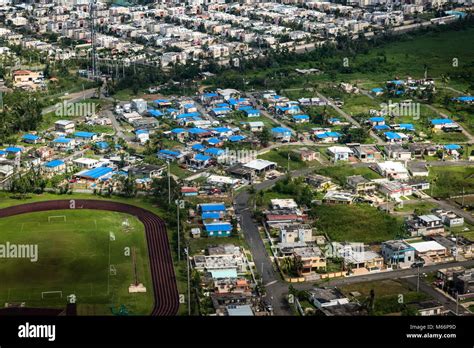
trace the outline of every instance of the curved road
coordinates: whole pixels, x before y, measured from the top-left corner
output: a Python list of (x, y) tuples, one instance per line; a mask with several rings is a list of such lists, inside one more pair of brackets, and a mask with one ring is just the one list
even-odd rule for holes
[(176, 315), (179, 307), (179, 299), (174, 268), (164, 221), (156, 215), (147, 210), (131, 205), (112, 201), (92, 200), (53, 200), (24, 204), (0, 209), (0, 218), (27, 213), (54, 210), (79, 209), (87, 209), (113, 211), (132, 215), (137, 217), (144, 225), (148, 248), (154, 295), (154, 307), (151, 314), (153, 316), (169, 316)]

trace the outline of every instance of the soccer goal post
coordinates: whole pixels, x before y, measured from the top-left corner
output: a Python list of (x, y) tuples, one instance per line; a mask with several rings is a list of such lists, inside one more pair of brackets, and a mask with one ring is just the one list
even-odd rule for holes
[(63, 299), (62, 298), (63, 296), (62, 291), (44, 291), (46, 292), (42, 292), (41, 295), (42, 299), (49, 298), (57, 298), (59, 294), (59, 298)]
[(65, 215), (58, 215), (56, 216), (48, 216), (48, 223), (54, 222), (56, 221), (63, 222), (67, 222), (67, 219)]

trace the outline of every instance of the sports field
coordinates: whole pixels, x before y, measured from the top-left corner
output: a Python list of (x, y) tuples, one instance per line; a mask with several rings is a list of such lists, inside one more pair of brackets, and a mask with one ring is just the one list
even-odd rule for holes
[[(153, 307), (153, 293), (147, 248), (143, 224), (131, 215), (105, 211), (91, 210), (56, 210), (18, 215), (0, 219), (0, 245), (14, 244), (38, 245), (38, 261), (32, 263), (30, 259), (12, 258), (0, 259), (0, 302), (2, 306), (6, 303), (23, 303), (29, 307), (55, 307), (64, 308), (70, 294), (75, 296), (79, 315), (109, 315), (123, 304), (131, 315), (149, 315)], [(128, 294), (128, 286), (135, 282), (135, 273), (147, 289), (147, 293)]]

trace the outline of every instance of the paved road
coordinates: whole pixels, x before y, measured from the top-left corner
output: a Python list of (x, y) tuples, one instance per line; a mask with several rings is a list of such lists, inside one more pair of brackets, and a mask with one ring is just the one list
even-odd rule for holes
[[(323, 100), (336, 111), (342, 116), (348, 120), (349, 122), (358, 127), (362, 126), (350, 115), (337, 106), (330, 100), (319, 92), (315, 91), (316, 95)], [(371, 130), (370, 132), (370, 136), (376, 140), (377, 144), (382, 145), (386, 143), (376, 134)]]
[[(81, 100), (91, 98), (96, 94), (97, 90), (96, 88), (92, 88), (94, 89), (90, 89), (79, 92), (73, 93), (69, 95), (61, 97), (61, 99), (65, 100), (69, 103), (75, 103)], [(54, 105), (43, 109), (42, 112), (43, 115), (53, 112), (56, 110), (56, 106)]]
[[(240, 217), (240, 222), (244, 236), (250, 248), (256, 268), (256, 272), (261, 275), (263, 285), (265, 286), (267, 294), (266, 297), (272, 304), (275, 315), (292, 315), (291, 311), (284, 298), (284, 294), (288, 292), (288, 285), (282, 281), (278, 272), (274, 270), (273, 264), (263, 242), (258, 230), (258, 224), (252, 220), (252, 212), (249, 206), (249, 201), (252, 195), (247, 191), (243, 191), (236, 196), (234, 201), (236, 214)], [(275, 179), (265, 181), (254, 186), (257, 191), (269, 188), (278, 181), (284, 178), (284, 175)], [(308, 168), (306, 169), (292, 172), (292, 176), (300, 176), (312, 171), (313, 169)]]
[[(459, 315), (466, 315), (466, 314), (470, 315), (471, 313), (461, 305), (457, 306), (456, 301), (434, 288), (430, 285), (426, 283), (423, 279), (420, 279), (419, 284), (419, 290), (430, 296), (441, 303), (445, 308), (450, 310), (454, 313), (459, 313)], [(410, 286), (411, 284), (411, 288), (416, 289), (418, 281), (416, 276), (408, 277), (405, 279)]]
[[(293, 284), (293, 287), (299, 290), (308, 290), (315, 286), (339, 286), (363, 282), (402, 278), (417, 275), (418, 271), (419, 270), (412, 268), (406, 269), (372, 273), (365, 275), (340, 278), (328, 281), (323, 280), (316, 282), (311, 282)], [(468, 268), (474, 267), (474, 260), (468, 260), (470, 261), (456, 262), (452, 262), (427, 266), (421, 268), (421, 273), (429, 273), (445, 268), (458, 266), (462, 266)]]

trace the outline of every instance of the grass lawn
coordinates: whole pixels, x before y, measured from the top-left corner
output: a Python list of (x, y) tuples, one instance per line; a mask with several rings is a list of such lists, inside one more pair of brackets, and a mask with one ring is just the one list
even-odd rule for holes
[[(118, 201), (124, 203), (134, 205), (148, 210), (163, 218), (165, 222), (168, 220), (168, 213), (163, 209), (157, 206), (148, 200), (142, 197), (130, 198), (123, 198), (114, 196), (110, 198), (87, 194), (77, 193), (65, 195), (60, 195), (48, 193), (40, 194), (31, 194), (25, 199), (15, 199), (10, 193), (0, 192), (0, 208), (32, 202), (59, 199), (98, 199)], [(178, 262), (176, 252), (177, 248), (176, 233), (178, 232), (174, 229), (168, 228), (167, 231), (170, 244), (170, 247), (173, 257), (176, 274), (178, 289), (179, 293), (186, 293), (187, 289), (186, 262), (184, 261)], [(187, 314), (186, 304), (181, 304), (179, 310), (179, 314)]]
[[(263, 159), (277, 163), (277, 165), (283, 169), (287, 170), (289, 165), (290, 171), (297, 170), (305, 168), (309, 166), (315, 166), (319, 163), (317, 161), (307, 162), (302, 161), (296, 159), (296, 155), (292, 155), (291, 149), (288, 147), (282, 147), (284, 148), (273, 149), (257, 157)], [(290, 159), (288, 162), (288, 154), (290, 151)]]
[[(38, 262), (22, 259), (6, 259), (0, 265), (2, 280), (0, 287), (0, 299), (1, 303), (12, 302), (26, 302), (26, 306), (39, 307), (64, 307), (67, 295), (76, 294), (79, 314), (86, 315), (106, 315), (111, 314), (110, 306), (117, 308), (124, 303), (131, 314), (148, 315), (153, 307), (152, 284), (143, 224), (135, 217), (114, 212), (82, 210), (80, 211), (60, 210), (25, 214), (0, 219), (0, 245), (8, 242), (16, 244), (31, 244), (38, 245)], [(124, 255), (124, 247), (135, 248), (138, 280), (146, 286), (148, 291), (144, 294), (128, 294), (128, 286), (134, 282), (133, 257)], [(57, 294), (45, 294), (42, 300), (42, 291), (62, 291), (62, 298)], [(117, 275), (110, 275), (109, 264), (115, 268)], [(127, 219), (130, 227), (125, 229), (121, 224)], [(109, 232), (115, 235), (115, 241), (110, 241)], [(52, 216), (64, 216), (66, 221), (61, 217), (48, 220)]]
[(467, 232), (462, 232), (461, 235), (470, 240), (474, 242), (474, 231), (471, 231)]
[(347, 295), (351, 292), (357, 291), (362, 294), (358, 298), (359, 302), (369, 298), (371, 290), (374, 290), (375, 299), (373, 315), (384, 315), (403, 312), (406, 304), (423, 300), (429, 299), (429, 296), (424, 293), (410, 290), (406, 284), (396, 280), (381, 280), (383, 281), (378, 281), (359, 283), (342, 286), (340, 289)]
[(474, 166), (447, 166), (445, 167), (430, 167), (429, 179), (430, 179), (432, 187), (432, 192), (434, 197), (447, 198), (447, 197), (461, 195), (464, 187), (465, 194), (470, 194), (474, 193)]
[(402, 219), (398, 219), (372, 207), (367, 205), (321, 205), (313, 208), (317, 219), (316, 225), (319, 230), (327, 233), (332, 240), (342, 242), (346, 241), (352, 242), (377, 243), (395, 238), (402, 232)]
[(367, 179), (377, 179), (382, 177), (377, 173), (371, 169), (367, 167), (353, 167), (345, 164), (342, 164), (334, 166), (319, 168), (316, 173), (333, 178), (335, 181), (341, 185), (345, 185), (347, 176), (357, 175), (361, 175)]
[(404, 204), (403, 207), (399, 207), (395, 208), (395, 211), (400, 212), (406, 212), (413, 213), (415, 209), (424, 213), (428, 213), (433, 209), (437, 207), (437, 204), (420, 200), (420, 201), (417, 202), (413, 204)]

